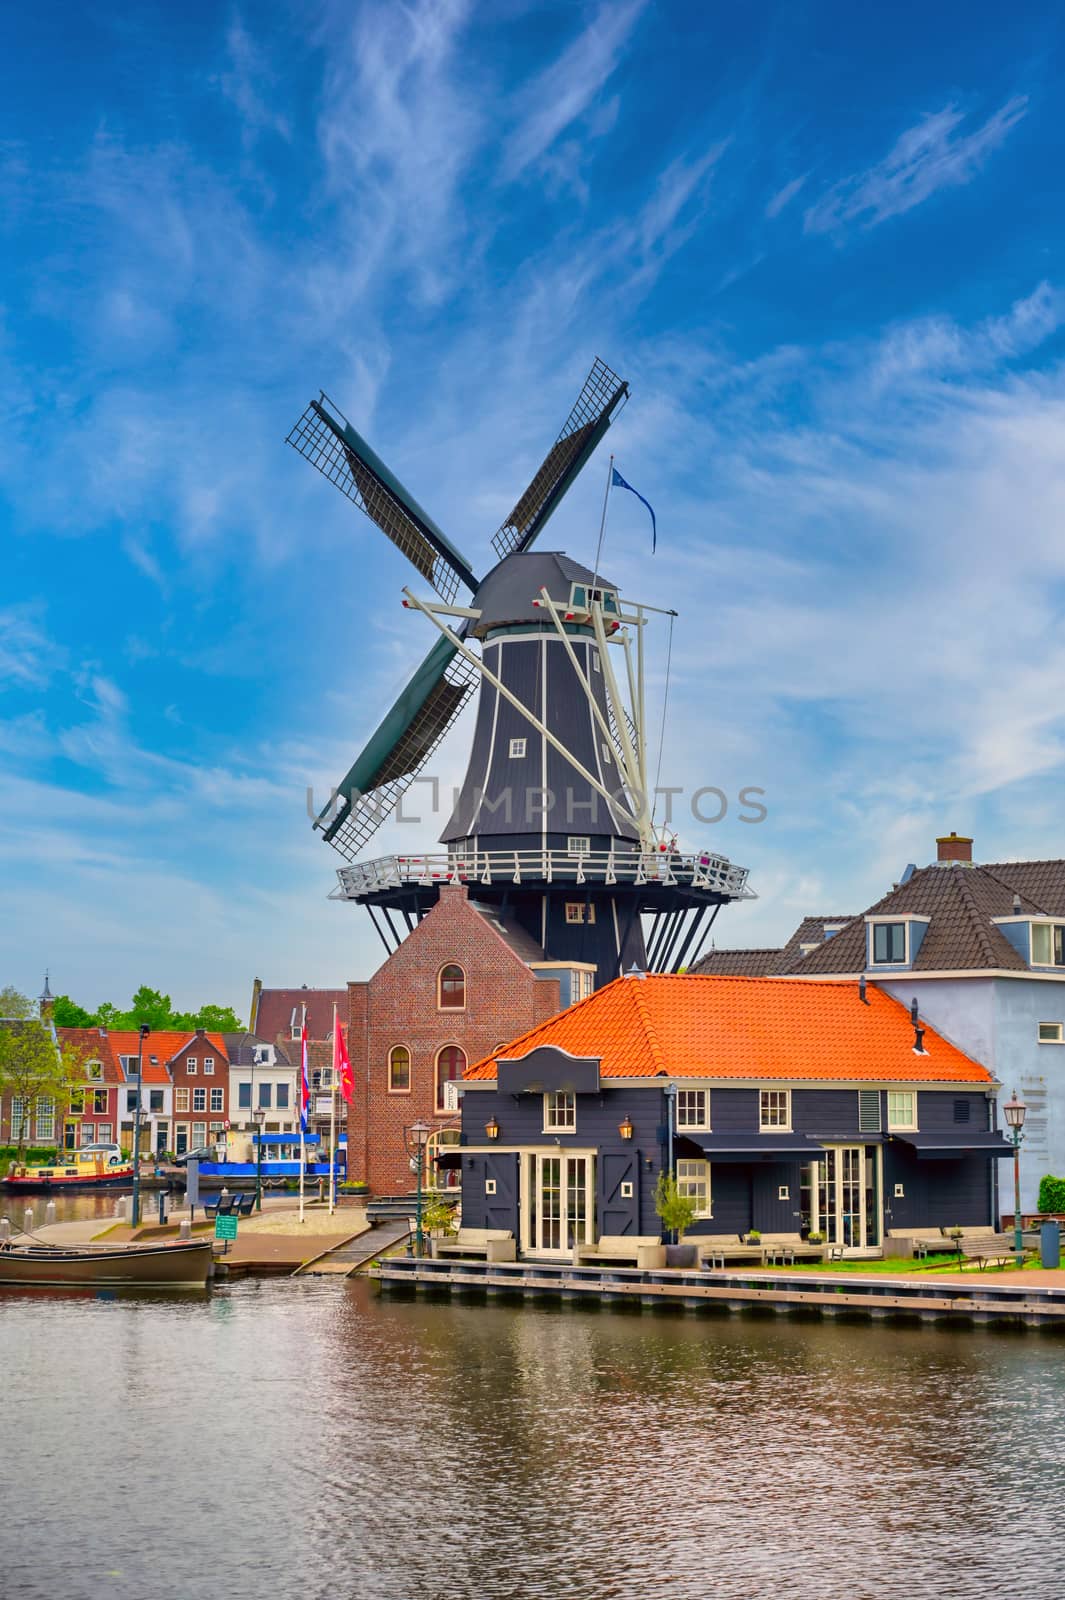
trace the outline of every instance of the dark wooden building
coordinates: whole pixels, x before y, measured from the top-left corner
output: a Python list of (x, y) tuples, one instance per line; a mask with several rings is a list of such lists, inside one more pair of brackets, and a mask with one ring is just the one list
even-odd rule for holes
[(997, 1214), (996, 1159), (1011, 1152), (995, 1125), (995, 1086), (990, 1073), (882, 992), (856, 984), (749, 978), (635, 975), (620, 979), (472, 1067), (463, 1086), (461, 1162), (464, 1226), (512, 1229), (525, 1253), (561, 1256), (606, 1234), (661, 1234), (653, 1202), (659, 1171), (671, 1163), (679, 1186), (695, 1200), (697, 1217), (689, 1235), (814, 1232), (854, 1253), (878, 1253), (888, 1229), (989, 1224)]

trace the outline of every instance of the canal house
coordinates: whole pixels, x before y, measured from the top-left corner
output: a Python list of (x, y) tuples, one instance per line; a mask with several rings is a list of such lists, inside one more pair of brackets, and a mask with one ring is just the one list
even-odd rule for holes
[(695, 1201), (696, 1219), (686, 1237), (813, 1233), (853, 1254), (879, 1254), (887, 1232), (947, 1225), (988, 1225), (997, 1216), (997, 1160), (1011, 1151), (996, 1127), (996, 1084), (989, 1073), (888, 994), (860, 983), (633, 973), (615, 981), (473, 1065), (463, 1082), (460, 1151), (463, 1227), (511, 1230), (524, 1254), (564, 1257), (606, 1235), (662, 1235), (654, 1203), (658, 1174), (671, 1164), (680, 1188)]
[(808, 917), (783, 949), (714, 951), (698, 963), (697, 971), (837, 980), (862, 978), (907, 1004), (918, 995), (922, 1016), (1019, 1094), (1028, 1107), (1021, 1164), (1022, 1208), (1036, 1211), (1041, 1176), (1065, 1172), (1065, 1057), (1057, 1053), (1065, 1048), (1065, 859), (977, 863), (971, 838), (950, 832), (936, 839), (936, 859), (925, 867), (907, 866), (890, 892), (859, 914), (848, 917)]

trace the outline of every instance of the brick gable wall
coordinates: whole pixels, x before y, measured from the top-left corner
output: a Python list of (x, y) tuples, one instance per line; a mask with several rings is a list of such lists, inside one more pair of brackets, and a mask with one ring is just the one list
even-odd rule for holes
[[(439, 1049), (454, 1044), (465, 1050), (469, 1065), (560, 1009), (559, 981), (537, 978), (469, 903), (464, 886), (443, 887), (437, 904), (370, 980), (348, 985), (348, 1041), (356, 1087), (348, 1114), (349, 1178), (366, 1181), (374, 1194), (407, 1193), (415, 1186), (404, 1141), (404, 1129), (421, 1119), (435, 1128), (458, 1125), (458, 1118), (436, 1110), (436, 1059)], [(441, 1011), (437, 1005), (437, 979), (441, 966), (453, 962), (462, 966), (466, 975), (466, 1009)], [(388, 1057), (395, 1045), (405, 1045), (411, 1053), (411, 1092), (388, 1092)]]

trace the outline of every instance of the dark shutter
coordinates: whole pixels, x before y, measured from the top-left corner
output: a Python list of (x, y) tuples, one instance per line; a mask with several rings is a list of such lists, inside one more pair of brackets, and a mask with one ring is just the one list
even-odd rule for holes
[(953, 1105), (953, 1120), (955, 1124), (965, 1124), (971, 1120), (971, 1103), (966, 1099), (955, 1099)]
[[(517, 1240), (519, 1227), (518, 1164), (519, 1158), (516, 1152), (502, 1152), (486, 1155), (485, 1160), (485, 1228), (510, 1230)], [(489, 1192), (488, 1186), (494, 1180), (496, 1193)]]
[(601, 1151), (597, 1165), (598, 1235), (640, 1234), (640, 1168), (639, 1153), (633, 1149), (615, 1153)]
[(879, 1091), (871, 1090), (859, 1090), (858, 1095), (859, 1104), (858, 1111), (858, 1126), (860, 1132), (873, 1133), (881, 1131), (881, 1107)]

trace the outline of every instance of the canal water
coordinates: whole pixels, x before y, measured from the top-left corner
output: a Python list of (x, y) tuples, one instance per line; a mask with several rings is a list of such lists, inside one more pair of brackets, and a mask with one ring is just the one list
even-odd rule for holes
[(893, 1596), (1054, 1596), (1065, 1581), (1065, 1351), (1039, 1335), (937, 1331), (377, 1298), (365, 1282), (241, 1280), (197, 1298), (0, 1293), (3, 1393), (0, 1459), (0, 1592), (6, 1600), (244, 1599), (263, 1595), (441, 1600), (527, 1596), (827, 1600)]

